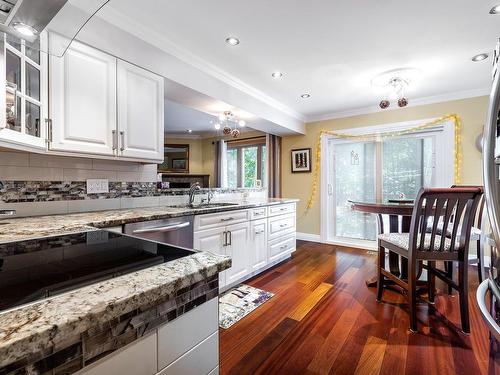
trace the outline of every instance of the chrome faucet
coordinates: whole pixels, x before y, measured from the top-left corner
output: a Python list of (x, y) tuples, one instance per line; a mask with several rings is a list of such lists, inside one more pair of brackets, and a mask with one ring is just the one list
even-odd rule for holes
[(200, 191), (201, 189), (201, 188), (198, 182), (195, 182), (191, 187), (189, 191), (189, 205), (192, 206), (193, 206), (195, 194), (196, 191)]
[[(16, 212), (15, 210), (7, 209), (0, 209), (0, 218), (1, 218), (5, 216), (11, 216), (15, 214), (16, 214)], [(0, 183), (0, 191), (4, 189), (4, 184), (1, 180)]]

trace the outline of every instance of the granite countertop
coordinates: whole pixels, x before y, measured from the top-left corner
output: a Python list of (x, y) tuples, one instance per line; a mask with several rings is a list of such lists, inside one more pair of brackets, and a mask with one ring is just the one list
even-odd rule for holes
[[(35, 353), (48, 347), (61, 345), (68, 339), (84, 332), (93, 326), (102, 324), (133, 310), (165, 297), (174, 296), (176, 292), (195, 283), (221, 272), (231, 266), (231, 260), (228, 256), (218, 255), (207, 252), (196, 252), (189, 256), (112, 279), (93, 284), (52, 298), (0, 313), (0, 368), (21, 359), (29, 353)], [(8, 219), (0, 221), (0, 243), (92, 230), (129, 223), (188, 215), (210, 213), (295, 202), (293, 199), (261, 199), (231, 206), (211, 208), (154, 207), (60, 215)]]
[(218, 273), (230, 267), (231, 261), (228, 256), (217, 255), (206, 252), (197, 252), (192, 255), (88, 286), (74, 291), (0, 314), (0, 368), (20, 359), (30, 353), (36, 353), (48, 347), (62, 345), (67, 340), (84, 332), (91, 327), (102, 324), (140, 307), (169, 296), (174, 296), (177, 291)]
[(71, 214), (16, 218), (0, 220), (0, 243), (71, 233), (99, 228), (112, 227), (129, 223), (190, 215), (212, 213), (288, 203), (297, 202), (297, 199), (285, 199), (272, 198), (268, 199), (253, 199), (248, 202), (229, 206), (204, 208), (193, 208), (169, 206), (151, 207), (128, 209), (101, 211)]

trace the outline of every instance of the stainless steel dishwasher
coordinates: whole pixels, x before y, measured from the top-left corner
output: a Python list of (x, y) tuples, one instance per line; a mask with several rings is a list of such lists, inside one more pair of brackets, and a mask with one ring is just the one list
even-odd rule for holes
[(193, 237), (194, 233), (193, 229), (194, 217), (193, 215), (173, 218), (148, 221), (128, 224), (124, 224), (123, 233), (136, 237), (148, 239), (164, 243), (192, 249), (193, 245)]

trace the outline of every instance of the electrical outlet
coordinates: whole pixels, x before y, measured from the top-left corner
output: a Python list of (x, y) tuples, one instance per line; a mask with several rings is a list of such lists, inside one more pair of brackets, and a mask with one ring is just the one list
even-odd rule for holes
[(109, 180), (107, 179), (87, 179), (86, 183), (87, 187), (87, 194), (109, 193)]

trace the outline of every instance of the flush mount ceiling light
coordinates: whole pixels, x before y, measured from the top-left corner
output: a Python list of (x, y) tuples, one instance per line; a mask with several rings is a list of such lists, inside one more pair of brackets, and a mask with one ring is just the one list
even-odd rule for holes
[(410, 85), (417, 78), (420, 73), (419, 69), (411, 68), (403, 68), (399, 69), (394, 69), (382, 73), (373, 78), (371, 82), (373, 87), (377, 88), (383, 91), (383, 98), (379, 104), (380, 108), (385, 109), (389, 107), (391, 103), (390, 100), (397, 100), (398, 106), (400, 107), (404, 107), (408, 105), (408, 99), (405, 95), (406, 90)]
[(37, 34), (38, 32), (37, 30), (30, 26), (20, 22), (15, 22), (12, 26), (16, 31), (23, 35), (28, 36), (33, 36)]
[(471, 58), (471, 59), (473, 62), (477, 62), (482, 61), (488, 58), (489, 55), (486, 53), (483, 53), (476, 55)]
[(281, 79), (283, 77), (283, 73), (279, 71), (276, 71), (272, 73), (271, 76), (275, 79)]
[(236, 46), (236, 45), (240, 44), (240, 40), (237, 38), (233, 36), (232, 36), (225, 38), (226, 43), (232, 46)]
[(311, 97), (311, 95), (307, 93), (305, 93), (301, 95), (301, 98), (306, 99)]
[(498, 5), (497, 5), (490, 9), (489, 13), (492, 14), (500, 14), (500, 4)]
[(192, 133), (192, 129), (188, 129), (187, 131), (188, 133)]

